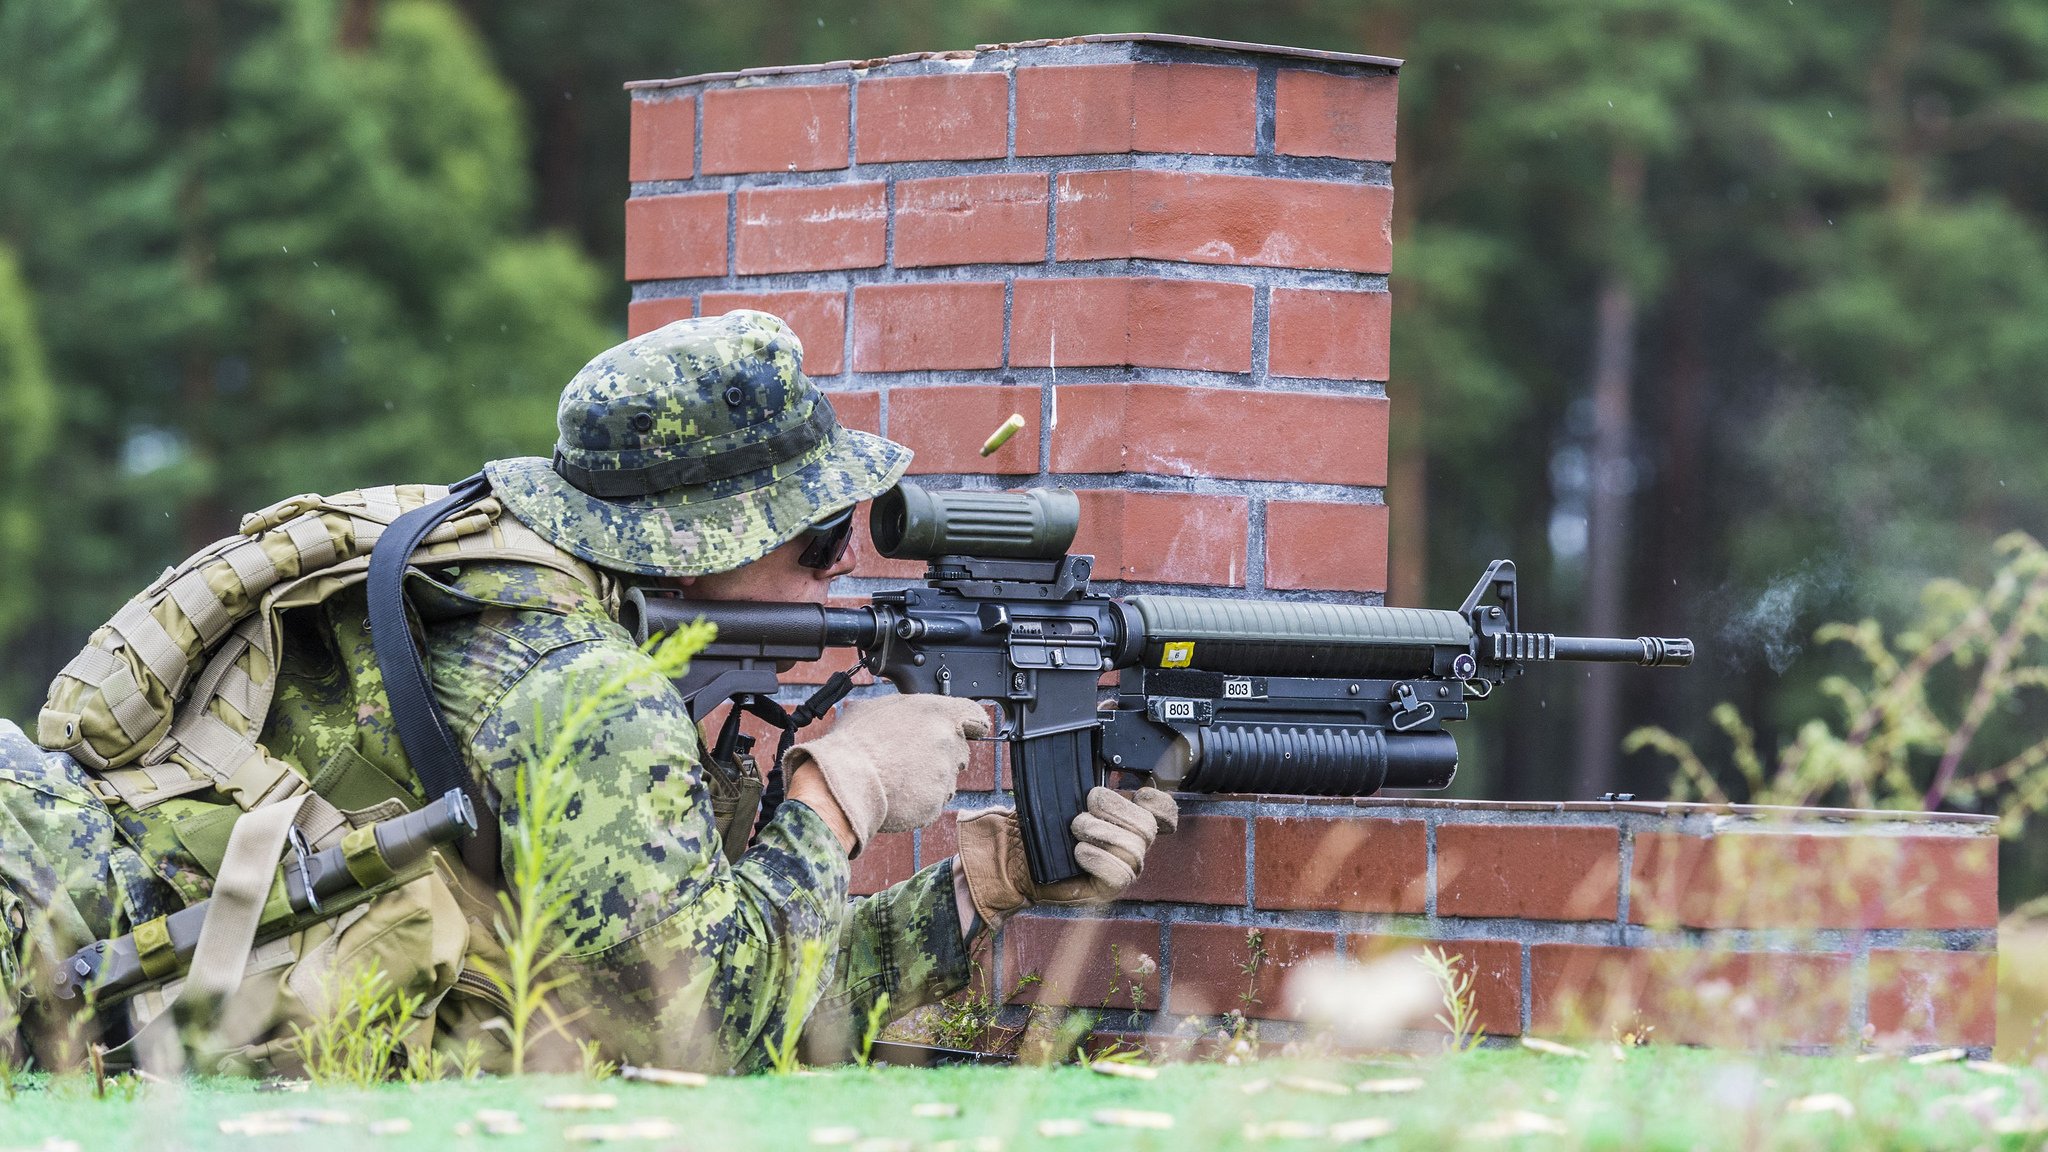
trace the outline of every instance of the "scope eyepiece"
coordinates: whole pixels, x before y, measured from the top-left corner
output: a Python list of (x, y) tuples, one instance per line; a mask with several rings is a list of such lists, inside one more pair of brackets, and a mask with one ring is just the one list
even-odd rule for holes
[(1079, 527), (1079, 499), (1072, 490), (1035, 488), (1021, 492), (935, 491), (904, 481), (876, 499), (871, 510), (871, 537), (878, 554), (892, 559), (929, 560), (949, 554), (996, 559), (1057, 560), (1066, 554)]

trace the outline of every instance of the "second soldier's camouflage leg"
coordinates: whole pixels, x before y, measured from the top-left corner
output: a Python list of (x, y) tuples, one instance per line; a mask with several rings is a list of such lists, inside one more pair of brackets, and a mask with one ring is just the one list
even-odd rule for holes
[(65, 1067), (80, 1060), (93, 1027), (77, 1001), (60, 1001), (50, 993), (52, 973), (73, 951), (95, 940), (126, 931), (134, 919), (157, 915), (173, 907), (168, 890), (147, 873), (134, 853), (118, 840), (112, 816), (86, 785), (84, 772), (68, 757), (44, 753), (7, 721), (0, 721), (0, 938), (0, 977), (7, 985), (0, 1026), (15, 1056), (31, 1056), (42, 1067)]

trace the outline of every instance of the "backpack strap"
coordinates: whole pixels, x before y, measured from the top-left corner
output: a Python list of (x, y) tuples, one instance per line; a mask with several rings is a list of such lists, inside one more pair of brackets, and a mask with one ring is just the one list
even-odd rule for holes
[(379, 538), (372, 552), (367, 577), (368, 620), (375, 656), (401, 745), (430, 802), (452, 791), (465, 792), (479, 816), (478, 833), (466, 839), (461, 850), (470, 871), (480, 879), (491, 880), (498, 873), (498, 841), (495, 808), (486, 803), (482, 789), (464, 763), (458, 743), (432, 693), (422, 650), (414, 641), (406, 608), (403, 583), (412, 555), (434, 528), (489, 493), (489, 482), (481, 472), (452, 486), (447, 496), (399, 516)]
[[(244, 977), (261, 919), (287, 840), (308, 793), (251, 811), (235, 822), (184, 984), (171, 1008), (153, 1018), (118, 1052), (158, 1074), (183, 1070), (185, 1048), (179, 1037), (196, 1038), (218, 1031), (229, 1034), (248, 1031), (248, 1021), (223, 1019), (237, 1014), (228, 1005)], [(138, 947), (147, 927), (138, 925)], [(231, 1037), (231, 1043), (246, 1043), (246, 1037)]]

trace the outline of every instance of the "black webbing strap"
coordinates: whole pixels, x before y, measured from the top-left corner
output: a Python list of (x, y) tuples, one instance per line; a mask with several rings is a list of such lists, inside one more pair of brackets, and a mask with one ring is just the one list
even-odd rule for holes
[(406, 609), (404, 578), (414, 551), (435, 528), (489, 493), (489, 482), (481, 472), (454, 485), (446, 497), (401, 515), (383, 532), (373, 549), (367, 577), (368, 616), (374, 651), (401, 746), (429, 801), (456, 790), (467, 795), (479, 816), (477, 833), (462, 842), (463, 859), (475, 876), (488, 883), (498, 875), (498, 839), (494, 808), (487, 804), (434, 697), (420, 647), (414, 641)]

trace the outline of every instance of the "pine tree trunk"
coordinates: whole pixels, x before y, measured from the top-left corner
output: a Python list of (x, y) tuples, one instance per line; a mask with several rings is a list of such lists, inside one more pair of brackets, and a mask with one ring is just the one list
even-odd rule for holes
[[(1429, 538), (1428, 461), (1424, 391), (1392, 371), (1386, 388), (1390, 403), (1389, 471), (1387, 497), (1390, 508), (1389, 575), (1386, 604), (1427, 607), (1430, 598), (1427, 582)], [(1390, 4), (1363, 10), (1359, 14), (1359, 50), (1390, 55), (1404, 55), (1408, 36), (1408, 9)], [(1412, 161), (1416, 151), (1409, 147), (1410, 169), (1398, 175), (1391, 222), (1396, 252), (1401, 251), (1413, 234), (1420, 189)]]
[[(1632, 488), (1631, 447), (1633, 354), (1637, 325), (1637, 296), (1619, 253), (1610, 258), (1599, 296), (1594, 341), (1592, 387), (1594, 429), (1590, 468), (1586, 630), (1590, 636), (1615, 636), (1623, 625), (1629, 506)], [(1582, 799), (1613, 790), (1618, 768), (1620, 680), (1616, 668), (1591, 664), (1581, 687), (1577, 761)], [(1634, 219), (1641, 207), (1644, 174), (1642, 156), (1631, 148), (1617, 147), (1610, 161), (1611, 210), (1616, 221)]]
[[(214, 146), (210, 137), (216, 112), (221, 30), (217, 0), (183, 0), (188, 40), (181, 77), (185, 169), (177, 199), (179, 260), (186, 284), (196, 293), (213, 278), (215, 254), (207, 208), (206, 158)], [(180, 359), (180, 417), (186, 450), (198, 460), (211, 460), (219, 457), (214, 434), (215, 348), (203, 326), (195, 326), (186, 336)], [(197, 494), (182, 509), (179, 521), (181, 540), (188, 551), (195, 551), (219, 536), (218, 523), (225, 517), (219, 492)]]
[(378, 0), (345, 0), (339, 27), (339, 44), (344, 51), (353, 52), (361, 51), (374, 47), (378, 25)]
[(574, 68), (566, 64), (555, 73), (547, 93), (549, 112), (545, 117), (539, 154), (540, 218), (545, 225), (571, 232), (576, 230), (579, 219), (580, 182), (582, 153), (582, 120), (573, 99), (578, 79)]

